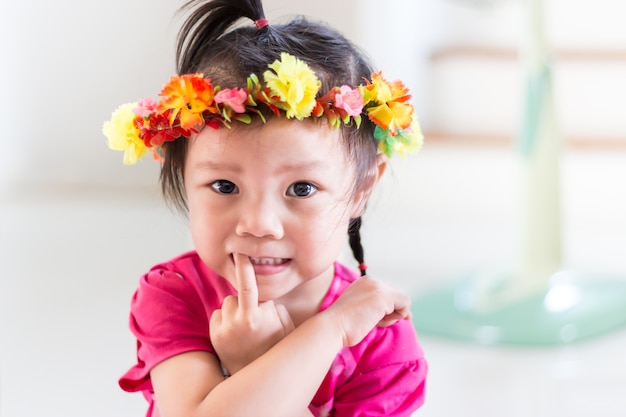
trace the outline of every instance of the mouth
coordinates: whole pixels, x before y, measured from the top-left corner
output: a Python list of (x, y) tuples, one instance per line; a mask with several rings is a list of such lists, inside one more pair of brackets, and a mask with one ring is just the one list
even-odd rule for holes
[[(269, 276), (274, 275), (280, 273), (284, 271), (288, 268), (291, 263), (292, 259), (288, 258), (284, 258), (263, 256), (257, 257), (247, 256), (251, 263), (257, 276)], [(232, 253), (230, 258), (233, 259)]]
[(249, 257), (250, 260), (253, 265), (272, 266), (282, 265), (288, 262), (289, 260), (285, 258), (281, 258), (261, 257), (257, 258), (253, 257)]

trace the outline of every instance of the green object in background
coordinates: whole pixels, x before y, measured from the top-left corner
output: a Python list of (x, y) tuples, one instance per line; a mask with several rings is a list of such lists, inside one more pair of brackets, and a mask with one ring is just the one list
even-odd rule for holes
[[(513, 265), (515, 273), (471, 273), (462, 281), (414, 297), (412, 307), (413, 322), (418, 333), (486, 344), (557, 345), (594, 337), (626, 326), (626, 277), (605, 277), (600, 274), (576, 274), (566, 271), (553, 273), (562, 269), (562, 249), (559, 164), (561, 145), (554, 101), (553, 80), (550, 64), (551, 51), (546, 42), (544, 19), (545, 2), (541, 0), (527, 0), (524, 4), (527, 17), (520, 56), (525, 74), (525, 99), (518, 140), (522, 166), (521, 210), (523, 217), (520, 223), (522, 241), (519, 265)], [(474, 0), (475, 4), (486, 4), (494, 1)]]
[(626, 280), (594, 277), (577, 277), (567, 272), (559, 272), (551, 278), (549, 287), (544, 291), (522, 297), (510, 302), (498, 303), (508, 284), (515, 281), (508, 278), (488, 288), (478, 282), (482, 280), (472, 276), (457, 284), (414, 297), (412, 307), (413, 322), (419, 335), (432, 335), (481, 344), (495, 345), (500, 344), (527, 345), (558, 345), (582, 340), (621, 328), (626, 325)]
[(535, 148), (538, 137), (538, 130), (542, 122), (542, 117), (545, 117), (546, 95), (552, 87), (551, 73), (551, 69), (546, 63), (534, 72), (528, 75), (526, 82), (525, 97), (523, 121), (520, 134), (518, 139), (520, 151), (523, 156), (529, 158)]

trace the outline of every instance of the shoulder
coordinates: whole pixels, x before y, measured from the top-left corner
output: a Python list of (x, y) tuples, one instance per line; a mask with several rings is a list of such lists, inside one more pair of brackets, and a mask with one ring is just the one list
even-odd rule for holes
[(360, 275), (356, 271), (351, 269), (339, 262), (335, 262), (334, 267), (335, 265), (335, 279), (344, 282), (346, 285), (346, 287), (351, 283), (358, 279)]
[(233, 294), (234, 290), (226, 280), (208, 268), (204, 264), (196, 252), (187, 252), (168, 261), (155, 265), (140, 278), (139, 284), (131, 303), (131, 314), (136, 322), (154, 325), (158, 321), (176, 322), (177, 316), (181, 322), (193, 319), (199, 322), (199, 318), (207, 319), (213, 310), (220, 307), (222, 300), (228, 295)]
[(180, 278), (184, 279), (205, 276), (208, 278), (215, 274), (203, 264), (203, 263), (196, 251), (190, 251), (184, 253), (164, 262), (159, 263), (155, 265), (147, 272), (146, 276), (156, 276), (161, 275), (165, 276), (173, 274), (177, 274)]
[(334, 267), (335, 271), (333, 280), (320, 307), (320, 311), (324, 310), (334, 303), (347, 288), (351, 283), (358, 279), (359, 275), (354, 271), (338, 262), (334, 262)]
[(155, 265), (145, 274), (140, 278), (139, 289), (156, 288), (164, 289), (172, 291), (189, 291), (202, 294), (206, 294), (208, 290), (219, 298), (222, 298), (232, 293), (233, 289), (227, 281), (206, 266), (195, 251), (189, 251), (167, 261)]
[(343, 379), (338, 382), (333, 401), (334, 415), (338, 417), (362, 415), (383, 415), (392, 417), (408, 417), (424, 403), (428, 365), (418, 344), (410, 321), (403, 321), (386, 328), (377, 328), (359, 345), (342, 351), (333, 364), (331, 370)]
[(313, 409), (324, 406), (332, 398), (334, 416), (340, 417), (362, 415), (381, 415), (397, 417), (408, 417), (423, 404), (428, 366), (421, 347), (418, 342), (414, 328), (410, 320), (402, 320), (389, 327), (375, 327), (358, 345), (348, 348), (342, 349), (333, 362), (330, 370), (312, 405)]
[(380, 415), (399, 417), (408, 417), (423, 404), (428, 366), (422, 349), (418, 342), (415, 330), (410, 320), (402, 320), (388, 327), (375, 327), (360, 344), (348, 349), (349, 353), (343, 352), (343, 368), (350, 376), (338, 392), (335, 401), (336, 416), (366, 415), (366, 410), (384, 410)]
[(415, 329), (411, 320), (401, 320), (391, 326), (385, 327), (375, 327), (364, 339), (361, 343), (352, 348), (354, 355), (361, 358), (362, 364), (369, 368), (376, 368), (390, 364), (396, 364), (423, 360), (424, 354), (422, 349), (418, 341)]

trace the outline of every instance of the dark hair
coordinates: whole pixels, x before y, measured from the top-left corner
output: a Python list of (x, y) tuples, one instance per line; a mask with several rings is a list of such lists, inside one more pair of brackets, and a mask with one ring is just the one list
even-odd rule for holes
[[(190, 0), (180, 10), (189, 13), (179, 33), (177, 43), (177, 70), (179, 74), (203, 73), (217, 85), (227, 88), (245, 85), (247, 77), (253, 73), (259, 76), (268, 69), (268, 65), (280, 57), (281, 52), (286, 52), (306, 62), (321, 81), (320, 97), (336, 86), (346, 85), (355, 86), (363, 83), (363, 79), (371, 77), (372, 69), (363, 53), (336, 30), (325, 24), (299, 16), (284, 24), (267, 25), (259, 29), (254, 25), (242, 25), (240, 20), (249, 19), (254, 22), (265, 18), (261, 0)], [(367, 184), (376, 165), (377, 145), (373, 135), (374, 125), (364, 117), (360, 127), (346, 126), (341, 128), (344, 147), (356, 173), (354, 192), (358, 192)], [(187, 208), (183, 176), (187, 144), (186, 140), (177, 140), (164, 144), (164, 160), (161, 172), (161, 187), (167, 200), (183, 210)], [(363, 252), (360, 242), (360, 218), (350, 221), (350, 245), (359, 263), (363, 263)], [(275, 117), (268, 110), (266, 117)]]

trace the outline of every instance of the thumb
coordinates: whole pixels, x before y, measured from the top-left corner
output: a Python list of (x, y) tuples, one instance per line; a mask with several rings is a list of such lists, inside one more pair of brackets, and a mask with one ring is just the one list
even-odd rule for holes
[(276, 304), (275, 309), (286, 335), (292, 332), (295, 328), (293, 321), (286, 307), (282, 304)]
[(210, 334), (214, 334), (212, 333), (219, 328), (222, 324), (223, 320), (222, 309), (218, 309), (213, 311), (210, 318), (209, 323), (209, 330)]

